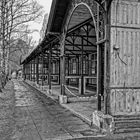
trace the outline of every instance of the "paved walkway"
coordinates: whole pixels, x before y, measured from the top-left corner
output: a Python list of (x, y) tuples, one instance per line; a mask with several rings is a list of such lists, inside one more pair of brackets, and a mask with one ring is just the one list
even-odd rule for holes
[[(121, 134), (109, 135), (105, 136), (101, 134), (97, 131), (97, 129), (92, 127), (92, 129), (86, 131), (86, 130), (82, 132), (82, 130), (79, 136), (79, 137), (82, 137), (80, 138), (71, 138), (69, 139), (80, 140), (140, 140), (140, 138), (139, 134), (135, 133), (137, 134), (128, 133), (130, 134)], [(96, 99), (88, 102), (84, 102), (70, 103), (62, 105), (65, 107), (65, 108), (70, 110), (70, 111), (78, 116), (83, 119), (87, 121), (85, 122), (91, 122), (92, 116), (92, 112), (96, 109), (95, 102)], [(59, 87), (57, 88), (53, 88), (52, 93), (53, 94), (50, 94), (46, 91), (40, 90), (40, 88), (37, 89), (41, 91), (40, 94), (42, 94), (42, 92), (45, 96), (50, 97), (54, 100), (58, 100), (58, 96), (60, 95), (60, 89)], [(80, 136), (81, 134), (83, 135), (81, 136)]]
[[(96, 103), (97, 105), (96, 101), (97, 101), (96, 97), (91, 100), (86, 102), (85, 101), (83, 102), (75, 102), (64, 104), (61, 105), (63, 106), (71, 111), (76, 115), (85, 121), (89, 124), (93, 123), (92, 122), (92, 114), (94, 110), (95, 112), (96, 108)], [(60, 93), (60, 86), (56, 85), (58, 86), (52, 86), (52, 89), (51, 94), (49, 93), (47, 89), (49, 87), (44, 88), (44, 89), (40, 87), (39, 89), (39, 87), (36, 89), (40, 90), (40, 91), (54, 100), (57, 100), (58, 101)], [(28, 83), (32, 85), (33, 84), (29, 81), (27, 81)]]
[(64, 108), (50, 98), (46, 96), (42, 93), (36, 90), (25, 83), (14, 80), (15, 92), (15, 116), (14, 114), (15, 121), (15, 125), (13, 135), (10, 140), (57, 140), (70, 139), (87, 136), (95, 136), (100, 134), (97, 130), (92, 128), (87, 124), (83, 121), (74, 115), (68, 110)]

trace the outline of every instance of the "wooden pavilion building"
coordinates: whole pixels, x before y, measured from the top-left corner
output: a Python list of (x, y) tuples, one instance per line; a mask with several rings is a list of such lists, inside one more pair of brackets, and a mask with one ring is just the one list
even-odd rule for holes
[(69, 94), (74, 93), (80, 97), (89, 97), (93, 96), (96, 97), (96, 101), (97, 106), (96, 110), (93, 110), (93, 124), (94, 124), (103, 129), (109, 130), (113, 132), (133, 132), (140, 131), (140, 63), (140, 4), (139, 0), (53, 0), (45, 36), (43, 40), (29, 56), (22, 62), (23, 66), (24, 79), (26, 79), (35, 82), (39, 85), (46, 86), (48, 85), (49, 90), (51, 91), (52, 86), (60, 85), (61, 93), (60, 102), (65, 104), (68, 100)]

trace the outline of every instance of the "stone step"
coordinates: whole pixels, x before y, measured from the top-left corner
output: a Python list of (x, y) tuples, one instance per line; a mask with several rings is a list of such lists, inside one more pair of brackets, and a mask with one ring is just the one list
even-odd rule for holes
[(114, 121), (118, 121), (131, 120), (140, 120), (140, 115), (128, 115), (130, 116), (127, 115), (125, 116), (114, 116)]
[(125, 133), (140, 133), (140, 128), (119, 128), (121, 129), (115, 128), (114, 133), (114, 134)]
[(133, 115), (129, 116), (120, 116), (114, 117), (114, 133), (128, 133), (133, 132), (137, 131), (135, 132), (140, 132), (140, 116), (138, 115), (136, 116)]
[(115, 127), (118, 128), (140, 128), (140, 122), (126, 122), (122, 123), (115, 123)]
[(123, 125), (128, 123), (132, 124), (130, 123), (140, 123), (140, 120), (120, 120), (122, 121), (117, 120), (116, 122), (115, 120), (115, 124), (118, 124)]

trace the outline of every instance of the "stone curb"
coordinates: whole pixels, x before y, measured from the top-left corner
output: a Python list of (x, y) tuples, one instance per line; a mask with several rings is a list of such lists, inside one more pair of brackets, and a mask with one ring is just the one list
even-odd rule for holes
[(51, 95), (48, 90), (42, 91), (44, 90), (42, 90), (38, 87), (33, 86), (32, 84), (28, 83), (28, 81), (24, 81), (24, 82), (37, 90), (45, 95), (53, 100), (53, 101), (58, 102), (58, 100), (54, 98), (55, 97)]
[(82, 114), (69, 107), (65, 104), (61, 104), (61, 106), (62, 106), (70, 111), (78, 117), (82, 119), (84, 121), (90, 125), (92, 125), (92, 121)]

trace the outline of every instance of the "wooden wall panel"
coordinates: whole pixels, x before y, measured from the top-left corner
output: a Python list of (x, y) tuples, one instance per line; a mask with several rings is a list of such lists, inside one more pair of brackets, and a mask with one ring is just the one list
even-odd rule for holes
[[(126, 86), (140, 86), (140, 78), (137, 78), (140, 76), (139, 72), (140, 74), (140, 30), (121, 28), (117, 28), (117, 30), (114, 28), (112, 28), (111, 31), (111, 86), (115, 86), (119, 87)], [(117, 51), (113, 49), (115, 47), (114, 46), (120, 49), (118, 51), (118, 54)], [(117, 41), (116, 38), (116, 31), (117, 33)]]
[[(117, 3), (119, 1), (115, 0), (114, 0), (112, 4), (111, 17), (111, 77), (110, 86), (117, 87), (122, 87), (126, 86), (131, 87), (140, 87), (140, 77), (139, 79), (140, 73), (140, 3), (135, 1), (136, 0), (130, 1), (126, 0), (122, 0)], [(117, 51), (115, 51), (114, 47), (119, 48), (119, 55), (117, 55)]]
[(140, 2), (139, 4), (138, 0), (115, 0), (112, 2), (111, 15), (111, 23), (112, 25), (116, 25), (117, 22), (117, 25), (121, 25), (119, 26), (124, 25), (130, 27), (130, 26), (132, 27), (136, 26), (134, 27), (139, 27), (140, 25)]
[[(110, 68), (111, 71), (110, 76), (110, 111), (112, 115), (125, 115), (136, 114), (140, 114), (140, 3), (135, 0), (115, 0), (112, 2), (111, 13), (111, 50), (110, 55), (111, 53)], [(115, 48), (119, 48), (118, 53), (117, 52)]]
[(110, 111), (111, 115), (129, 115), (140, 114), (140, 89), (113, 89), (111, 90), (110, 99)]

